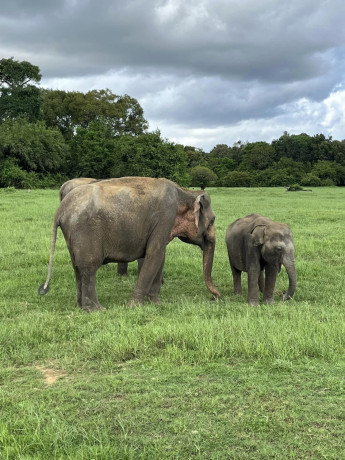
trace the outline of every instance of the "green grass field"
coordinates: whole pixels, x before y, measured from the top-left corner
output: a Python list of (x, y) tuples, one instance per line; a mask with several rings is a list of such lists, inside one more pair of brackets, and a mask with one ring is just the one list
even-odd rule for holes
[[(104, 266), (98, 271), (97, 284), (99, 299), (107, 311), (88, 314), (77, 308), (74, 275), (63, 236), (59, 229), (50, 292), (44, 297), (37, 296), (37, 288), (46, 279), (53, 215), (58, 205), (58, 191), (25, 191), (0, 190), (0, 335), (1, 357), (0, 380), (0, 459), (7, 459), (277, 459), (345, 459), (345, 381), (344, 260), (345, 188), (317, 188), (310, 192), (286, 192), (284, 188), (254, 189), (209, 189), (216, 218), (217, 243), (212, 277), (223, 298), (214, 303), (203, 281), (201, 250), (176, 240), (168, 246), (160, 305), (146, 304), (135, 309), (126, 307), (136, 280), (136, 263), (130, 264), (129, 278), (118, 278), (115, 265)], [(253, 308), (246, 305), (246, 275), (243, 276), (244, 298), (235, 298), (224, 239), (226, 229), (233, 220), (256, 211), (275, 220), (288, 223), (293, 231), (298, 282), (295, 298), (287, 303), (279, 300), (289, 281), (284, 268), (279, 275), (276, 290), (276, 303)]]

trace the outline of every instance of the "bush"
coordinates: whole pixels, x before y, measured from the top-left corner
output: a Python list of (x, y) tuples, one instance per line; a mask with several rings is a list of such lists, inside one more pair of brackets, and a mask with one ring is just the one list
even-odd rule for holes
[(319, 177), (312, 173), (308, 173), (302, 178), (301, 183), (304, 186), (321, 186), (321, 180)]
[(287, 191), (302, 191), (303, 189), (303, 187), (298, 184), (293, 184), (288, 187), (287, 186)]
[(251, 173), (250, 173), (246, 171), (232, 171), (227, 174), (224, 178), (222, 182), (222, 185), (226, 187), (249, 187), (253, 185), (253, 182), (254, 178)]
[(197, 166), (193, 168), (190, 171), (191, 182), (192, 186), (199, 187), (203, 189), (207, 186), (214, 185), (217, 179), (217, 176), (210, 168), (202, 166)]
[(334, 186), (336, 185), (334, 181), (332, 179), (328, 178), (321, 181), (321, 186)]
[(1, 173), (0, 176), (0, 186), (3, 187), (28, 188), (34, 188), (37, 186), (38, 178), (36, 173), (32, 172), (28, 172), (21, 169), (18, 165), (17, 160), (13, 158), (9, 158), (4, 162), (0, 168)]

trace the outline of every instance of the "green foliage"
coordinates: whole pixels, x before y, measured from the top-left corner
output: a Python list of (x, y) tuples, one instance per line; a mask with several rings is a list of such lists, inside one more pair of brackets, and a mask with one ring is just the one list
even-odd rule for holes
[(112, 177), (110, 171), (114, 163), (119, 161), (116, 148), (116, 141), (113, 135), (112, 130), (106, 120), (102, 119), (97, 121), (93, 121), (86, 127), (81, 127), (77, 128), (76, 134), (71, 142), (70, 155), (68, 163), (69, 174), (73, 177), (88, 177), (105, 178)]
[(117, 139), (116, 144), (116, 153), (114, 157), (113, 165), (109, 171), (112, 177), (129, 176), (165, 177), (174, 181), (182, 185), (188, 185), (189, 179), (187, 172), (187, 155), (180, 146), (161, 138), (160, 130), (143, 134), (137, 136), (123, 136)]
[(198, 187), (204, 189), (205, 187), (214, 185), (217, 179), (217, 175), (209, 168), (204, 166), (196, 166), (190, 170), (191, 181), (191, 185), (195, 187)]
[(223, 178), (222, 185), (226, 187), (250, 187), (253, 183), (253, 176), (250, 172), (246, 171), (232, 171), (234, 172), (230, 172)]
[(270, 144), (263, 142), (243, 143), (239, 140), (231, 147), (225, 144), (218, 144), (208, 153), (193, 146), (177, 145), (161, 138), (159, 131), (150, 133), (141, 107), (137, 100), (126, 94), (122, 96), (113, 94), (109, 89), (93, 90), (86, 93), (46, 89), (40, 89), (37, 85), (41, 79), (40, 69), (26, 61), (17, 61), (11, 59), (0, 59), (0, 172), (0, 184), (15, 184), (19, 187), (51, 186), (66, 177), (87, 176), (102, 178), (124, 175), (138, 175), (169, 178), (185, 186), (191, 183), (201, 186), (212, 185), (233, 187), (254, 186), (287, 186), (293, 183), (315, 186), (345, 185), (345, 141), (333, 141), (331, 137), (326, 138), (323, 134), (309, 135), (305, 133), (291, 135), (287, 132)]
[(303, 189), (303, 187), (298, 184), (294, 184), (290, 185), (287, 189), (287, 191), (302, 191)]
[(312, 186), (316, 187), (321, 186), (322, 182), (320, 178), (316, 175), (312, 173), (308, 173), (302, 178), (301, 183), (302, 185), (307, 186)]
[(40, 89), (30, 82), (40, 83), (41, 75), (38, 67), (33, 65), (26, 61), (15, 61), (13, 58), (0, 60), (0, 123), (5, 120), (20, 117), (24, 117), (30, 121), (36, 121), (39, 119), (41, 103), (42, 102)]
[(12, 157), (5, 160), (0, 166), (0, 186), (3, 187), (28, 188), (33, 188), (38, 184), (37, 175), (33, 172), (28, 172), (22, 169), (18, 165), (18, 160)]
[(9, 120), (0, 125), (0, 163), (9, 158), (14, 158), (18, 166), (23, 170), (29, 172), (45, 173), (49, 172), (54, 173), (60, 172), (63, 168), (68, 148), (61, 134), (57, 129), (47, 128), (43, 122), (30, 123), (23, 119)]
[(189, 178), (187, 172), (187, 157), (182, 147), (161, 138), (159, 131), (134, 136), (126, 135), (119, 137), (114, 137), (112, 128), (105, 119), (91, 122), (87, 128), (79, 127), (73, 140), (71, 151), (70, 168), (73, 176), (81, 176), (102, 178), (128, 176), (165, 177), (177, 182), (182, 185), (189, 185)]
[(271, 165), (275, 158), (275, 152), (272, 146), (265, 142), (256, 142), (254, 143), (249, 143), (244, 147), (243, 152), (243, 158), (239, 168), (242, 170), (263, 170)]
[(127, 135), (137, 135), (141, 134), (147, 130), (148, 125), (143, 115), (143, 110), (137, 100), (127, 95), (121, 96), (114, 95), (109, 89), (104, 90), (94, 90), (90, 91), (85, 94), (80, 92), (67, 92), (59, 90), (44, 90), (44, 100), (42, 108), (43, 117), (49, 127), (58, 127), (66, 139), (72, 139), (77, 128), (80, 127), (87, 128), (91, 122), (95, 122), (101, 119), (105, 120), (107, 125), (111, 127), (113, 136)]

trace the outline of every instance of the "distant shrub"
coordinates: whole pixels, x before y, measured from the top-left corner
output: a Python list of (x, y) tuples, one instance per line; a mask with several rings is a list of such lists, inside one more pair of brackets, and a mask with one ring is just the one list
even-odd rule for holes
[(33, 172), (28, 172), (21, 169), (17, 163), (17, 160), (14, 158), (9, 158), (1, 165), (0, 172), (1, 170), (0, 179), (0, 186), (4, 187), (27, 188), (35, 188), (37, 180), (37, 174)]
[(217, 179), (217, 176), (210, 168), (202, 166), (196, 166), (190, 170), (190, 174), (192, 186), (194, 186), (204, 188), (207, 186), (213, 186)]
[(303, 190), (303, 187), (298, 184), (293, 184), (287, 187), (288, 192), (289, 191), (299, 191)]
[(321, 186), (334, 186), (336, 185), (334, 181), (332, 179), (328, 178), (321, 181)]
[(315, 186), (313, 187), (321, 186), (322, 181), (321, 180), (319, 177), (312, 173), (308, 173), (302, 178), (301, 183), (304, 186)]
[(234, 171), (230, 172), (223, 178), (222, 185), (226, 187), (251, 187), (253, 184), (253, 177), (250, 172), (244, 171)]

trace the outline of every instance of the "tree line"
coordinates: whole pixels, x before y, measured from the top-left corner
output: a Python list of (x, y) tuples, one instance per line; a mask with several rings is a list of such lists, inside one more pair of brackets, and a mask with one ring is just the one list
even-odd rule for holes
[(81, 92), (44, 89), (39, 86), (41, 79), (40, 68), (26, 61), (18, 61), (11, 58), (0, 60), (0, 187), (34, 188), (39, 187), (56, 187), (71, 177), (87, 177), (104, 178), (131, 175), (169, 178), (183, 186), (223, 186), (228, 187), (245, 186), (288, 186), (296, 183), (309, 186), (345, 184), (345, 141), (335, 141), (320, 134), (313, 136), (305, 134), (291, 135), (286, 132), (278, 139), (271, 142), (236, 143), (232, 146), (217, 144), (209, 153), (194, 147), (177, 144), (163, 138), (159, 130), (150, 131), (142, 108), (137, 100), (127, 95), (115, 95), (108, 89)]

